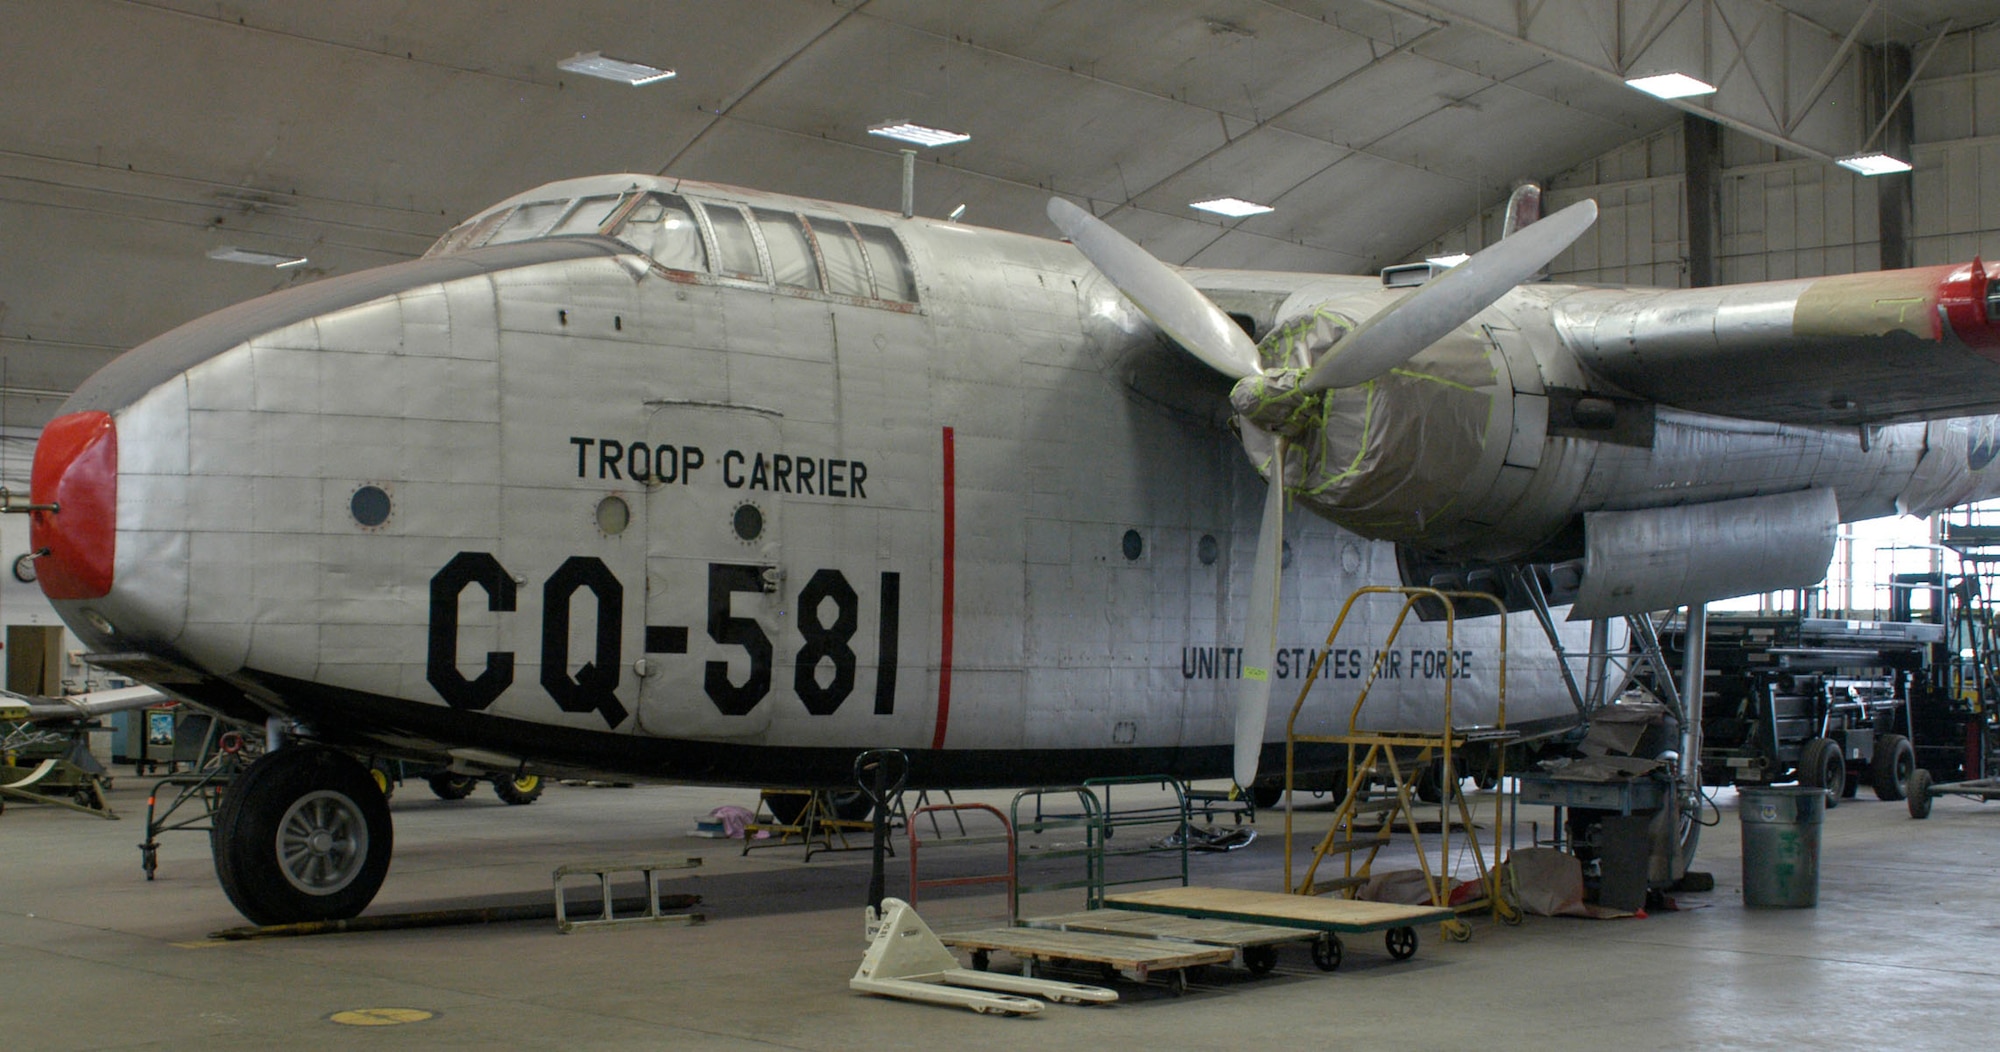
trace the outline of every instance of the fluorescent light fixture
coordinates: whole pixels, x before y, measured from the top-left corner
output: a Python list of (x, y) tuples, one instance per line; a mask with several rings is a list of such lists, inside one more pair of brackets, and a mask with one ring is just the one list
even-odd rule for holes
[(1221, 197), (1212, 199), (1192, 202), (1189, 207), (1233, 218), (1239, 218), (1268, 213), (1274, 211), (1273, 207), (1247, 201), (1232, 197)]
[(893, 139), (927, 147), (935, 147), (965, 142), (972, 137), (968, 134), (928, 127), (904, 120), (881, 123), (870, 127), (869, 134)]
[(1662, 74), (1626, 79), (1627, 86), (1662, 99), (1675, 99), (1715, 93), (1716, 89), (1713, 85), (1679, 72), (1672, 72)]
[(283, 268), (297, 266), (308, 262), (307, 257), (302, 257), (244, 249), (232, 246), (211, 249), (206, 254), (208, 259), (220, 261)]
[(600, 52), (579, 53), (556, 64), (561, 70), (618, 82), (636, 87), (672, 78), (676, 75), (674, 70), (660, 68), (642, 63), (609, 57)]
[(1875, 176), (1908, 172), (1912, 170), (1912, 164), (1880, 152), (1872, 152), (1840, 158), (1835, 162), (1839, 165), (1864, 176)]
[(1449, 268), (1461, 264), (1471, 257), (1463, 252), (1433, 257), (1427, 257), (1426, 262), (1436, 267), (1443, 268)]

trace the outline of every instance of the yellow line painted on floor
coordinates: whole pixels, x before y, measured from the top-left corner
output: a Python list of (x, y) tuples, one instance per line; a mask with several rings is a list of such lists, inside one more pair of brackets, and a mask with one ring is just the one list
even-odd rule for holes
[(204, 940), (176, 942), (169, 944), (177, 948), (192, 949), (203, 949), (214, 948), (229, 945), (225, 940), (205, 939)]
[(357, 1026), (389, 1026), (420, 1022), (435, 1018), (436, 1012), (413, 1008), (392, 1008), (347, 1009), (328, 1016), (329, 1021), (342, 1025)]

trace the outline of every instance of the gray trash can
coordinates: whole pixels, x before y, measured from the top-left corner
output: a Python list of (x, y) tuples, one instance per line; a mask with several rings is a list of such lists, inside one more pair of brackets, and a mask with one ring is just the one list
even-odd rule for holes
[(1739, 789), (1739, 810), (1742, 838), (1743, 898), (1746, 908), (1803, 908), (1816, 906), (1821, 835), (1826, 802), (1824, 789), (1809, 787), (1747, 787)]

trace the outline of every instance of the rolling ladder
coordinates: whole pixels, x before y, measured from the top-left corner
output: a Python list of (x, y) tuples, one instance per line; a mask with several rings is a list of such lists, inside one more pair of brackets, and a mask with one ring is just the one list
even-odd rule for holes
[[(1456, 759), (1470, 743), (1493, 747), (1495, 784), (1504, 776), (1504, 744), (1517, 736), (1505, 727), (1507, 637), (1504, 606), (1493, 595), (1417, 587), (1367, 586), (1350, 595), (1309, 670), (1286, 724), (1286, 793), (1293, 791), (1296, 745), (1322, 742), (1347, 748), (1346, 790), (1327, 835), (1318, 843), (1301, 879), (1294, 883), (1291, 809), (1286, 811), (1285, 876), (1287, 890), (1304, 896), (1340, 892), (1350, 899), (1371, 877), (1373, 864), (1382, 849), (1395, 841), (1398, 828), (1407, 829), (1432, 906), (1453, 909), (1453, 917), (1440, 925), (1445, 936), (1459, 942), (1470, 938), (1471, 928), (1457, 915), (1486, 909), (1504, 923), (1518, 923), (1519, 913), (1504, 901), (1461, 785)], [(1389, 653), (1415, 604), (1429, 599), (1443, 605), (1446, 651), (1455, 654), (1455, 600), (1490, 603), (1500, 612), (1497, 719), (1491, 728), (1458, 728), (1453, 719), (1453, 676), (1443, 678), (1441, 724), (1435, 729), (1363, 730), (1361, 716)], [(1403, 603), (1349, 712), (1345, 734), (1302, 734), (1297, 729), (1300, 712), (1355, 604), (1368, 595), (1400, 595)], [(1451, 865), (1454, 818), (1463, 825), (1480, 893), (1454, 904), (1447, 882)], [(1434, 810), (1439, 827), (1438, 864), (1434, 867), (1421, 830), (1418, 782), (1435, 763), (1442, 793)], [(1496, 864), (1500, 848), (1501, 794), (1495, 793), (1491, 848)], [(1379, 769), (1388, 772), (1386, 795), (1364, 801), (1370, 781)], [(1319, 878), (1320, 866), (1334, 854), (1344, 858), (1341, 877)], [(1380, 815), (1379, 825), (1362, 825), (1361, 818)]]

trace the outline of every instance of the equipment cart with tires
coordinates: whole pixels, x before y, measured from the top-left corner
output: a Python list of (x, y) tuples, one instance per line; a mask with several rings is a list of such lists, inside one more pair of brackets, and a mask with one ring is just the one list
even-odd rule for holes
[(1924, 819), (1929, 817), (1933, 801), (1938, 797), (1948, 795), (1959, 796), (1984, 802), (2000, 799), (2000, 778), (1986, 778), (1942, 783), (1934, 782), (1928, 769), (1918, 768), (1912, 772), (1907, 785), (1907, 806), (1912, 819)]
[(1303, 930), (1320, 933), (1312, 948), (1314, 962), (1323, 970), (1336, 970), (1345, 954), (1341, 935), (1384, 933), (1385, 948), (1394, 960), (1412, 958), (1418, 947), (1416, 924), (1455, 922), (1457, 913), (1449, 907), (1419, 906), (1284, 893), (1193, 886), (1155, 889), (1108, 896), (1104, 902), (1108, 908)]
[[(1710, 678), (1702, 714), (1701, 780), (1708, 785), (1766, 785), (1790, 781), (1826, 790), (1830, 808), (1865, 784), (1882, 800), (1903, 799), (1905, 783), (1917, 762), (1911, 738), (1913, 696), (1926, 694), (1934, 650), (1945, 640), (1945, 625), (1910, 621), (1871, 622), (1768, 614), (1710, 614), (1705, 659)], [(1671, 663), (1683, 647), (1684, 634), (1671, 628), (1661, 635)]]

